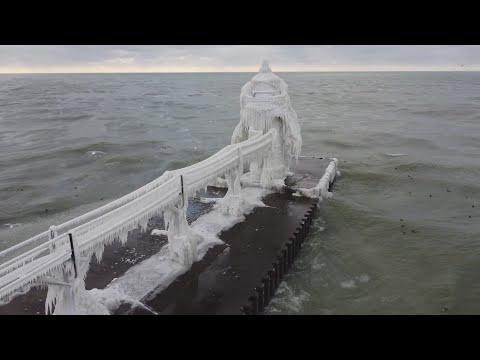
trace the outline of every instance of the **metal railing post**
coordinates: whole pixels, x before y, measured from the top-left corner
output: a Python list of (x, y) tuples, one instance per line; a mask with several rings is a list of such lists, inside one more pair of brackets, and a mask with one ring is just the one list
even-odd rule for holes
[(70, 232), (68, 232), (70, 242), (71, 252), (72, 253), (71, 258), (74, 266), (75, 278), (79, 277), (78, 276), (77, 264), (76, 255), (77, 246), (76, 242), (73, 237), (73, 234)]

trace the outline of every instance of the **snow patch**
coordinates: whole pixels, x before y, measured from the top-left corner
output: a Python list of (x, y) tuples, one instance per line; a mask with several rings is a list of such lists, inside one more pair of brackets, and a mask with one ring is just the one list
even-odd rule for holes
[(218, 202), (220, 198), (201, 198), (198, 200), (202, 203), (214, 203)]
[(162, 236), (167, 236), (167, 231), (165, 230), (154, 229), (153, 231), (152, 229), (151, 235)]

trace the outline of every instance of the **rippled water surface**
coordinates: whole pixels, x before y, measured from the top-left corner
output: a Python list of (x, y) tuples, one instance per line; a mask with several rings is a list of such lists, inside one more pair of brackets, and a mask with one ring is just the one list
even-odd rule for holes
[[(278, 74), (288, 83), (293, 106), (300, 119), (304, 144), (302, 154), (338, 157), (341, 174), (333, 188), (335, 196), (321, 204), (321, 210), (306, 245), (268, 310), (272, 314), (393, 314), (480, 313), (480, 73), (290, 73)], [(254, 74), (221, 74), (0, 75), (0, 249), (4, 248), (140, 187), (170, 169), (182, 167), (206, 158), (229, 143), (232, 132), (239, 119), (239, 94), (241, 88)]]

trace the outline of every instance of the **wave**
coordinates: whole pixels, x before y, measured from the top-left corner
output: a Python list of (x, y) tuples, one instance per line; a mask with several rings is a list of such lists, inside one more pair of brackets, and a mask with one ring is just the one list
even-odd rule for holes
[(322, 144), (335, 147), (342, 149), (350, 149), (365, 148), (368, 147), (364, 144), (358, 143), (354, 143), (337, 140), (331, 139), (326, 139), (321, 142)]
[(80, 115), (78, 115), (62, 116), (54, 119), (57, 119), (55, 120), (68, 121), (76, 121), (85, 119), (93, 117), (91, 115), (83, 114)]
[(301, 290), (297, 291), (295, 289), (288, 286), (287, 282), (283, 281), (278, 288), (275, 295), (271, 301), (268, 307), (265, 309), (267, 313), (273, 313), (283, 311), (297, 313), (301, 312), (304, 307), (304, 303), (311, 299), (310, 294), (305, 291)]
[(119, 164), (124, 165), (137, 164), (144, 161), (144, 158), (140, 156), (116, 156), (108, 159), (108, 163), (105, 164)]
[(2, 225), (5, 226), (9, 228), (12, 228), (17, 227), (22, 225), (19, 223), (7, 223)]

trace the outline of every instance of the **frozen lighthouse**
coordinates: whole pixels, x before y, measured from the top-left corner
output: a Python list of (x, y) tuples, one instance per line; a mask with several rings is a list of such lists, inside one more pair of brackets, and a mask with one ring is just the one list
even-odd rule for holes
[(292, 107), (288, 93), (288, 86), (283, 80), (273, 73), (266, 59), (260, 68), (259, 73), (243, 86), (240, 97), (240, 122), (236, 127), (232, 136), (231, 144), (235, 144), (246, 140), (258, 132), (264, 134), (273, 129), (274, 135), (270, 156), (264, 159), (264, 163), (252, 162), (250, 169), (250, 181), (254, 183), (260, 182), (264, 187), (271, 187), (277, 184), (282, 184), (289, 170), (291, 162), (299, 157), (301, 151), (302, 141), (300, 129), (296, 113)]

